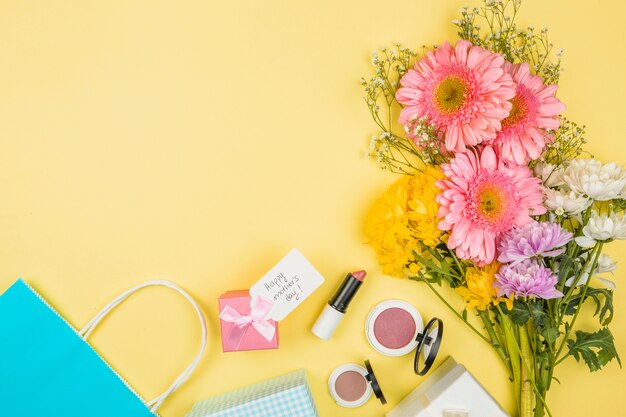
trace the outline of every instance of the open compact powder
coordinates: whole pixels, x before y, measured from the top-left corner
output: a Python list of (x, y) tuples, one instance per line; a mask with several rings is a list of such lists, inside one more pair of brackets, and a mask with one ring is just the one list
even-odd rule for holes
[(385, 405), (385, 400), (372, 369), (368, 361), (365, 362), (366, 367), (356, 364), (345, 364), (340, 366), (333, 371), (329, 379), (329, 390), (338, 405), (349, 408), (354, 408), (362, 405), (369, 400), (373, 391), (378, 399)]
[(374, 307), (367, 318), (366, 327), (366, 336), (371, 345), (379, 352), (385, 355), (392, 356), (401, 356), (409, 353), (417, 347), (417, 335), (423, 331), (423, 321), (417, 309), (407, 302), (400, 300), (389, 300), (381, 303)]
[(367, 382), (362, 374), (356, 371), (346, 371), (338, 376), (335, 382), (335, 390), (338, 397), (347, 402), (353, 402), (358, 400), (363, 397), (367, 389)]

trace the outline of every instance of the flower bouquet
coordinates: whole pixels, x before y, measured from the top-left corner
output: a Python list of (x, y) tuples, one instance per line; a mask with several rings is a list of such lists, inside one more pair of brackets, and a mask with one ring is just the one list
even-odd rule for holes
[[(592, 372), (600, 369), (613, 359), (620, 361), (608, 326), (613, 316), (613, 282), (601, 275), (615, 269), (616, 265), (602, 250), (609, 241), (626, 238), (626, 172), (618, 165), (584, 158), (584, 128), (561, 116), (566, 107), (556, 96), (563, 50), (554, 51), (546, 30), (520, 29), (514, 20), (521, 4), (520, 0), (486, 1), (479, 8), (462, 8), (460, 20), (452, 21), (459, 29), (460, 40), (417, 53), (398, 44), (373, 54), (374, 77), (360, 80), (365, 90), (367, 107), (381, 131), (371, 139), (370, 154), (385, 169), (402, 175), (373, 206), (367, 218), (366, 233), (385, 274), (423, 282), (463, 321), (497, 352), (511, 376), (520, 417), (552, 415), (547, 403), (547, 393), (554, 379), (555, 368), (570, 356), (585, 363)], [(592, 302), (600, 326), (590, 332), (575, 327), (583, 304)], [(443, 284), (450, 286), (466, 302), (460, 312), (438, 290)]]

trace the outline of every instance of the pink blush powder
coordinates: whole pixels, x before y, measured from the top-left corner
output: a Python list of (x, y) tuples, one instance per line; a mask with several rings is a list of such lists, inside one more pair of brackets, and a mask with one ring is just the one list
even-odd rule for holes
[(383, 311), (376, 317), (373, 328), (375, 338), (380, 344), (389, 349), (399, 349), (404, 347), (413, 341), (416, 329), (416, 324), (412, 315), (404, 309), (394, 307)]
[(357, 401), (365, 394), (367, 387), (367, 383), (364, 376), (358, 372), (354, 371), (346, 371), (337, 377), (335, 384), (335, 390), (338, 396), (345, 401), (350, 402)]

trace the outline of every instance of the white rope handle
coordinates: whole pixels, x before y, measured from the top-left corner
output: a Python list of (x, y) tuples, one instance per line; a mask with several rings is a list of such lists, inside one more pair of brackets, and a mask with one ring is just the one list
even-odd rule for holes
[(163, 286), (175, 290), (187, 299), (192, 305), (200, 321), (202, 333), (201, 347), (198, 353), (192, 362), (169, 387), (166, 391), (146, 404), (154, 414), (165, 400), (183, 384), (185, 383), (195, 370), (202, 357), (206, 347), (207, 337), (206, 319), (202, 311), (194, 299), (184, 290), (175, 284), (165, 280), (152, 280), (136, 286), (126, 291), (108, 304), (83, 328), (78, 333), (85, 341), (104, 317), (105, 317), (123, 301), (134, 293), (144, 288), (151, 286)]

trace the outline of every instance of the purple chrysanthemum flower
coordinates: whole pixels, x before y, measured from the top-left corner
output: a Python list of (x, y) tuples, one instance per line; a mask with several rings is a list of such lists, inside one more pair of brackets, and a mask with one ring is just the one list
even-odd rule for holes
[(493, 284), (498, 290), (498, 296), (509, 296), (514, 293), (516, 297), (537, 297), (545, 299), (549, 299), (562, 297), (563, 293), (557, 290), (555, 286), (558, 281), (558, 277), (548, 268), (542, 265), (535, 259), (526, 259), (516, 264), (504, 265), (500, 269), (495, 275), (497, 281)]
[(501, 240), (499, 244), (499, 254), (498, 261), (502, 263), (517, 263), (529, 258), (536, 256), (552, 257), (557, 256), (565, 251), (564, 245), (568, 243), (573, 237), (572, 233), (564, 229), (559, 225), (555, 223), (533, 221), (521, 227), (515, 228), (506, 234)]

